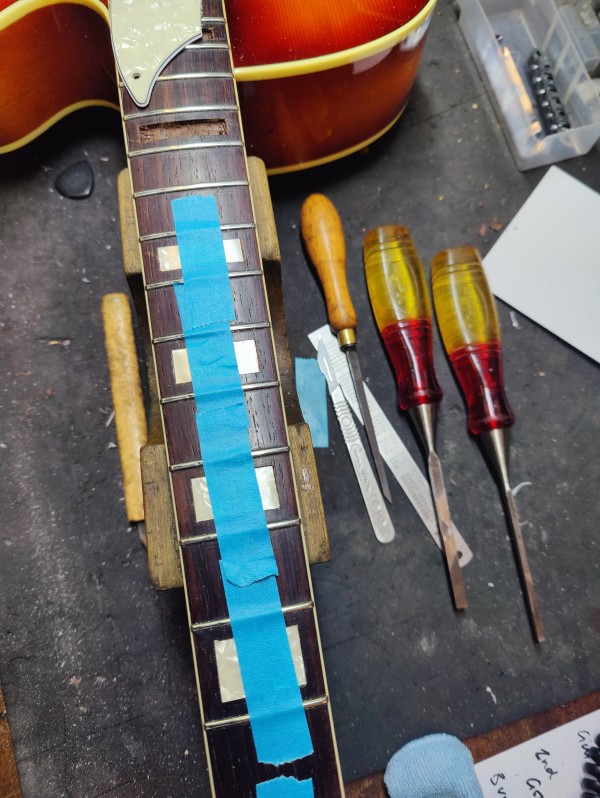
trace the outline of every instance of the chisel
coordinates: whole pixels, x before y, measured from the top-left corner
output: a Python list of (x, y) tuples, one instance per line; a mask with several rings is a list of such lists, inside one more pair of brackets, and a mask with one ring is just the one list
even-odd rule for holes
[(500, 330), (494, 301), (477, 250), (468, 246), (449, 249), (435, 255), (432, 267), (432, 285), (435, 309), (441, 335), (452, 366), (466, 398), (469, 430), (485, 443), (499, 478), (508, 512), (517, 561), (535, 639), (541, 643), (544, 639), (544, 633), (536, 601), (533, 582), (514, 496), (509, 483), (507, 449), (503, 431), (514, 423), (514, 416), (505, 394)]
[(346, 255), (344, 234), (339, 214), (331, 201), (322, 194), (312, 194), (303, 203), (301, 214), (302, 233), (307, 251), (315, 267), (324, 291), (329, 325), (337, 336), (340, 347), (346, 354), (357, 398), (383, 495), (391, 503), (391, 496), (383, 460), (379, 449), (367, 400), (356, 350), (356, 313), (349, 294), (346, 277)]
[(448, 501), (439, 457), (435, 449), (435, 407), (443, 397), (433, 368), (431, 306), (424, 272), (408, 230), (402, 226), (384, 225), (369, 231), (364, 240), (364, 259), (368, 290), (376, 321), (397, 377), (399, 407), (410, 413), (422, 434), (427, 452), (429, 477), (455, 606), (459, 610), (467, 607), (466, 593), (454, 538)]

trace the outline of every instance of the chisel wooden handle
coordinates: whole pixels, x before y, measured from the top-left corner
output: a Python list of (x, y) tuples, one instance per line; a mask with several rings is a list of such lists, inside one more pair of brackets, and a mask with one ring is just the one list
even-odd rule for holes
[[(301, 212), (301, 228), (306, 248), (317, 272), (324, 291), (329, 323), (333, 331), (338, 334), (348, 330), (356, 331), (356, 313), (349, 294), (346, 276), (346, 256), (344, 235), (341, 220), (333, 203), (322, 194), (312, 194), (304, 201)], [(345, 341), (340, 340), (340, 345), (351, 345), (356, 342), (355, 336), (352, 332)]]

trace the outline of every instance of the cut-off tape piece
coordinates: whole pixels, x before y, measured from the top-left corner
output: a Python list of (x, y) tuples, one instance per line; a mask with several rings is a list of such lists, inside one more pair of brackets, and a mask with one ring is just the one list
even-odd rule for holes
[(312, 780), (307, 780), (299, 781), (293, 777), (288, 777), (282, 776), (270, 781), (257, 784), (257, 798), (313, 798), (314, 792)]

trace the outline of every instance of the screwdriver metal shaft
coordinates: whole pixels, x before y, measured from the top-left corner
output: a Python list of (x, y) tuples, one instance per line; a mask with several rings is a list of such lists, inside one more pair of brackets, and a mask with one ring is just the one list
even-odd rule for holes
[(443, 478), (440, 460), (435, 448), (435, 407), (443, 396), (433, 369), (431, 308), (424, 272), (408, 231), (404, 227), (387, 225), (376, 228), (367, 234), (364, 241), (364, 257), (368, 289), (376, 321), (396, 373), (398, 388), (398, 405), (413, 416), (426, 447), (431, 488), (455, 606), (459, 610), (467, 607), (466, 592), (453, 532), (448, 500)]
[(509, 484), (507, 450), (503, 431), (514, 423), (514, 416), (505, 395), (500, 332), (495, 305), (477, 250), (472, 247), (459, 247), (443, 251), (434, 258), (432, 268), (432, 283), (435, 308), (443, 342), (467, 402), (469, 429), (485, 443), (502, 489), (510, 524), (518, 569), (535, 640), (542, 642), (545, 637), (537, 605), (532, 577), (513, 491)]
[(319, 276), (325, 296), (329, 323), (338, 340), (340, 347), (346, 354), (357, 398), (383, 495), (391, 503), (391, 495), (384, 464), (379, 448), (366, 396), (356, 348), (356, 315), (347, 286), (345, 242), (341, 220), (333, 203), (325, 195), (313, 194), (306, 199), (301, 210), (301, 226), (305, 245)]

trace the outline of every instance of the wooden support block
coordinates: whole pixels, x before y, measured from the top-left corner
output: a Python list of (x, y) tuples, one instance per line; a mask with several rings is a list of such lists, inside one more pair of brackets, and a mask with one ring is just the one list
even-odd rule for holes
[(147, 440), (147, 428), (136, 349), (134, 338), (129, 300), (126, 294), (115, 294), (103, 296), (102, 310), (117, 436), (124, 488), (127, 515), (130, 521), (140, 521), (144, 519), (143, 498), (140, 465), (140, 450)]
[(296, 478), (302, 515), (303, 528), (307, 531), (305, 535), (305, 542), (309, 563), (312, 564), (329, 561), (330, 557), (330, 545), (322, 502), (310, 430), (306, 423), (288, 426), (288, 435), (293, 466)]
[(141, 453), (141, 471), (144, 494), (145, 523), (150, 577), (155, 588), (161, 590), (184, 586), (183, 582), (172, 501), (165, 446), (160, 444), (151, 444), (143, 447)]
[(16, 763), (13, 746), (3, 694), (0, 687), (0, 798), (22, 798), (22, 793)]

